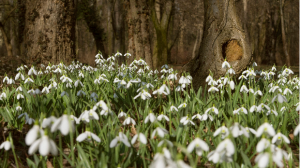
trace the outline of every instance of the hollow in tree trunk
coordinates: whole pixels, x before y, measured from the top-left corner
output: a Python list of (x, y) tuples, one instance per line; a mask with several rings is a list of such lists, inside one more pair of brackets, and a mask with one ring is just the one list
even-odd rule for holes
[(26, 12), (25, 17), (26, 21), (25, 28), (25, 49), (26, 57), (35, 64), (40, 63), (48, 64), (49, 62), (56, 63), (63, 61), (70, 63), (75, 57), (75, 4), (74, 0), (56, 0), (55, 2), (52, 0), (26, 0)]
[(218, 78), (227, 72), (222, 68), (222, 64), (225, 58), (229, 62), (231, 66), (237, 74), (241, 73), (247, 66), (251, 60), (251, 52), (249, 43), (247, 33), (243, 30), (241, 22), (237, 16), (235, 9), (235, 4), (234, 0), (204, 0), (205, 17), (204, 26), (204, 31), (199, 53), (200, 54), (183, 67), (183, 70), (189, 71), (193, 77), (193, 85), (195, 89), (205, 85), (205, 78), (209, 75), (210, 71), (214, 74), (214, 78)]

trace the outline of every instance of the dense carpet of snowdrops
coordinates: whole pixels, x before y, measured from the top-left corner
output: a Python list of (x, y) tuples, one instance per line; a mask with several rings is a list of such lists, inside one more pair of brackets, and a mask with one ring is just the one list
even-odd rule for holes
[[(22, 66), (17, 69), (17, 75), (12, 78), (6, 76), (3, 80), (4, 86), (0, 97), (1, 109), (1, 117), (8, 123), (7, 127), (21, 129), (25, 124), (30, 125), (30, 129), (26, 135), (25, 142), (17, 142), (9, 136), (1, 145), (1, 162), (5, 162), (8, 156), (2, 153), (12, 150), (16, 160), (13, 143), (22, 143), (28, 150), (28, 155), (34, 155), (27, 158), (27, 164), (32, 167), (45, 166), (47, 161), (56, 167), (62, 167), (65, 159), (71, 166), (82, 167), (130, 167), (173, 168), (204, 167), (209, 165), (213, 167), (266, 167), (275, 166), (282, 167), (286, 166), (293, 167), (298, 158), (293, 155), (290, 145), (294, 144), (298, 147), (300, 127), (298, 122), (299, 100), (299, 77), (291, 77), (292, 71), (285, 67), (280, 71), (275, 68), (260, 72), (255, 70), (255, 63), (235, 79), (235, 73), (226, 60), (221, 67), (227, 70), (227, 74), (219, 79), (214, 79), (213, 73), (206, 78), (207, 88), (201, 88), (196, 92), (192, 87), (192, 77), (186, 73), (178, 74), (166, 65), (159, 70), (152, 71), (143, 60), (134, 60), (130, 65), (117, 63), (119, 57), (130, 57), (129, 53), (123, 54), (119, 53), (104, 60), (101, 54), (96, 55), (96, 60), (97, 67), (85, 66), (78, 62), (67, 66), (62, 63), (56, 65), (40, 66), (42, 68)], [(69, 149), (68, 153), (63, 152), (65, 148)], [(295, 136), (292, 140), (290, 134)]]

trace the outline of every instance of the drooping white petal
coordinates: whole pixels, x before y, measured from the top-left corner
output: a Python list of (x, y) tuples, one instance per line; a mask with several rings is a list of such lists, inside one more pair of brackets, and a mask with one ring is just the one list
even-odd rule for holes
[(96, 134), (92, 133), (91, 132), (91, 137), (96, 141), (100, 143), (102, 141), (100, 139)]
[(139, 133), (139, 138), (140, 142), (144, 143), (142, 144), (147, 144), (147, 139), (145, 135), (141, 133)]
[(76, 141), (81, 142), (85, 140), (88, 136), (86, 132), (85, 132), (81, 134), (76, 138)]
[(50, 150), (50, 145), (49, 138), (47, 136), (43, 136), (41, 142), (39, 146), (39, 153), (43, 156), (47, 156), (49, 154)]
[(39, 148), (39, 147), (41, 140), (42, 139), (39, 139), (37, 140), (33, 143), (32, 144), (29, 149), (28, 152), (29, 155), (31, 155), (35, 153)]
[(31, 145), (37, 138), (38, 137), (39, 127), (38, 125), (34, 125), (32, 129), (30, 129), (25, 138), (25, 142), (27, 145)]
[(119, 140), (119, 137), (116, 137), (116, 138), (112, 140), (110, 144), (110, 148), (112, 148), (116, 146)]

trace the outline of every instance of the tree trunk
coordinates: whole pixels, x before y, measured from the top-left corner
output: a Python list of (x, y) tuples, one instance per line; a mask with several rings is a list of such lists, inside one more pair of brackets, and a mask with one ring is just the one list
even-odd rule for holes
[(78, 9), (82, 11), (84, 16), (84, 19), (87, 24), (89, 28), (89, 30), (93, 35), (95, 39), (95, 43), (96, 45), (97, 51), (101, 51), (102, 55), (106, 58), (107, 58), (107, 54), (105, 50), (104, 43), (104, 37), (103, 39), (104, 33), (104, 29), (101, 24), (101, 18), (97, 13), (98, 11), (96, 3), (96, 0), (80, 0), (78, 5)]
[(129, 8), (127, 16), (129, 45), (128, 46), (128, 52), (132, 54), (133, 55), (130, 60), (132, 62), (134, 58), (137, 59), (144, 59), (147, 63), (149, 67), (153, 68), (153, 64), (151, 54), (150, 40), (149, 25), (149, 8), (146, 0), (129, 0), (128, 4)]
[[(164, 3), (164, 8), (165, 9), (161, 10), (161, 5), (159, 9), (157, 6), (158, 1), (162, 4), (163, 2), (155, 0), (153, 0), (149, 3), (151, 4), (150, 8), (151, 12), (151, 19), (153, 23), (155, 29), (156, 35), (156, 39), (154, 43), (153, 55), (152, 56), (153, 64), (153, 68), (156, 69), (162, 66), (163, 65), (168, 63), (168, 35), (168, 31), (173, 4), (174, 0), (165, 0)], [(158, 12), (157, 10), (164, 11), (162, 12)], [(157, 13), (162, 13), (158, 15)]]
[(74, 0), (27, 0), (26, 3), (26, 12), (25, 16), (26, 20), (25, 27), (25, 51), (27, 58), (35, 63), (39, 63), (48, 64), (48, 62), (58, 63), (60, 61), (64, 61), (69, 64), (75, 57), (75, 9), (76, 9)]
[(4, 29), (4, 25), (0, 22), (0, 30), (2, 34), (6, 48), (7, 54), (8, 57), (12, 57), (13, 55), (12, 50), (12, 46), (10, 42), (10, 40), (7, 35)]
[(280, 8), (281, 24), (282, 38), (283, 46), (283, 50), (286, 60), (286, 65), (288, 66), (292, 65), (290, 63), (290, 58), (287, 47), (286, 38), (284, 23), (283, 12), (283, 8), (284, 2), (283, 4), (282, 0), (280, 0)]
[(235, 4), (234, 0), (204, 0), (205, 17), (203, 38), (201, 43), (199, 55), (197, 56), (182, 68), (185, 70), (189, 71), (193, 77), (193, 85), (195, 89), (205, 85), (205, 78), (209, 75), (210, 71), (213, 72), (214, 76), (216, 79), (225, 74), (226, 72), (221, 66), (225, 58), (229, 62), (231, 66), (237, 74), (241, 73), (246, 67), (249, 63), (251, 59), (251, 52), (248, 40), (247, 34), (242, 28), (241, 22), (237, 16), (235, 9)]

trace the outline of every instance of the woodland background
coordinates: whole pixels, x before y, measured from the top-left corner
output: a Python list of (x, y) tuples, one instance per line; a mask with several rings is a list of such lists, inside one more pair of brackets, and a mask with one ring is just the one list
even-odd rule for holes
[[(154, 49), (156, 36), (154, 24), (149, 15), (150, 7), (147, 0), (77, 0), (76, 2), (75, 45), (75, 54), (72, 58), (91, 65), (94, 65), (95, 56), (99, 50), (106, 55), (110, 55), (117, 52), (126, 53), (127, 51), (142, 58), (148, 54), (152, 54)], [(285, 60), (282, 37), (279, 0), (236, 0), (236, 7), (244, 28), (248, 31), (253, 58), (260, 65), (285, 65)], [(173, 65), (182, 66), (198, 54), (203, 33), (204, 10), (202, 0), (174, 0), (172, 3), (171, 17), (167, 31), (168, 37), (168, 63)], [(14, 60), (19, 60), (24, 64), (29, 64), (30, 62), (39, 63), (40, 60), (31, 57), (26, 53), (28, 45), (24, 42), (26, 37), (26, 33), (25, 24), (31, 20), (25, 17), (25, 13), (28, 12), (28, 1), (32, 1), (32, 3), (37, 0), (0, 0), (0, 22), (6, 20), (2, 26), (4, 31), (0, 31), (0, 61), (0, 71), (4, 72), (4, 68), (10, 67)], [(287, 51), (290, 56), (292, 66), (299, 66), (299, 0), (285, 0), (283, 3), (283, 13), (287, 47)], [(6, 37), (12, 48), (12, 57), (8, 58), (4, 35), (5, 31)], [(156, 10), (161, 10), (160, 15), (164, 15), (165, 10), (162, 0), (157, 0)], [(10, 59), (10, 63), (6, 64), (4, 58)], [(47, 49), (47, 45), (40, 44)], [(46, 5), (49, 0), (45, 0)], [(144, 30), (148, 31), (145, 35)], [(57, 0), (49, 1), (56, 2)]]

